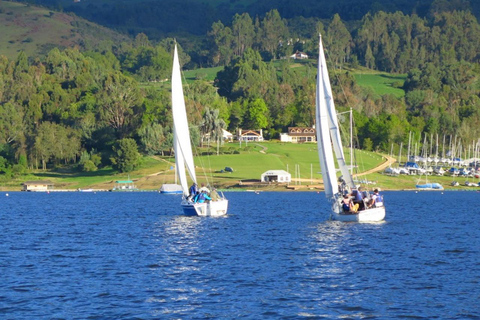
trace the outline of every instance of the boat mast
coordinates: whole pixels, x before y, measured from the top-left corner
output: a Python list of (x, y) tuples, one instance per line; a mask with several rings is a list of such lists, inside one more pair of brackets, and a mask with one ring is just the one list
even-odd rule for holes
[(353, 175), (353, 112), (351, 107), (350, 109), (350, 168), (351, 166), (350, 170), (352, 177)]

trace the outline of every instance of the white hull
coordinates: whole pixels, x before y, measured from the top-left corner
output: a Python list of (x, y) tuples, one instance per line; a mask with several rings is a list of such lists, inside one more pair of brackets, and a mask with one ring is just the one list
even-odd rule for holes
[(339, 213), (341, 214), (335, 212), (331, 214), (331, 220), (349, 222), (379, 222), (384, 220), (386, 214), (385, 207), (381, 207), (377, 208), (373, 208), (365, 210), (360, 211), (355, 214), (349, 214)]
[(212, 201), (201, 203), (192, 203), (184, 199), (181, 204), (185, 215), (192, 216), (207, 216), (216, 217), (223, 216), (227, 214), (228, 206), (228, 200), (224, 199), (216, 201)]

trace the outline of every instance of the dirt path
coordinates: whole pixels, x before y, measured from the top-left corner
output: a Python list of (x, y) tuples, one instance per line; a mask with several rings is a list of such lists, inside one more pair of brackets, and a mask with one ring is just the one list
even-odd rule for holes
[(396, 162), (395, 158), (386, 155), (382, 155), (382, 157), (386, 159), (386, 161), (374, 168), (358, 174), (355, 174), (354, 177), (361, 176), (362, 176), (376, 172), (381, 171), (390, 166), (395, 162)]

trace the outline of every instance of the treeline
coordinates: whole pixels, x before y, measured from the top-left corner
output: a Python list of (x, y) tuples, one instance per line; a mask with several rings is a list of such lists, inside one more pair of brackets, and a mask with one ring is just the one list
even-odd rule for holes
[[(360, 148), (389, 151), (391, 144), (406, 143), (409, 131), (419, 134), (454, 134), (469, 142), (479, 137), (480, 101), (478, 50), (479, 25), (469, 12), (443, 12), (427, 20), (401, 13), (366, 15), (356, 29), (348, 28), (337, 14), (324, 24), (317, 19), (284, 20), (276, 10), (272, 10), (264, 18), (252, 20), (248, 14), (235, 15), (229, 27), (218, 21), (211, 26), (206, 48), (193, 50), (188, 41), (180, 41), (180, 61), (190, 66), (198, 64), (225, 66), (218, 74), (213, 85), (200, 79), (188, 85), (186, 98), (193, 140), (198, 144), (204, 135), (216, 140), (223, 127), (233, 131), (237, 128), (263, 128), (267, 138), (275, 138), (289, 126), (312, 126), (314, 122), (316, 58), (319, 32), (324, 35), (336, 102), (339, 110), (353, 107)], [(133, 42), (115, 44), (102, 50), (81, 52), (77, 49), (51, 50), (46, 57), (28, 57), (22, 52), (14, 61), (0, 56), (0, 172), (11, 175), (27, 169), (76, 164), (80, 169), (90, 171), (109, 164), (122, 171), (133, 170), (139, 161), (139, 153), (156, 154), (170, 152), (172, 144), (169, 79), (171, 71), (171, 56), (174, 40), (169, 38), (153, 44), (145, 34), (139, 34)], [(372, 91), (360, 88), (352, 75), (344, 70), (361, 66), (392, 72), (409, 72), (404, 87), (406, 96), (400, 99), (390, 95), (377, 96)], [(281, 59), (297, 50), (306, 52), (314, 58), (303, 62), (303, 68), (292, 68), (292, 59)]]

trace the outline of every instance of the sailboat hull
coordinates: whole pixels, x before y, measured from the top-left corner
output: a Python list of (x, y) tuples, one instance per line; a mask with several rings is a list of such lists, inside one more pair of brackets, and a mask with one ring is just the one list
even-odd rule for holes
[(204, 203), (191, 203), (186, 201), (182, 201), (182, 208), (185, 215), (190, 216), (207, 216), (216, 217), (223, 216), (227, 214), (228, 206), (228, 199), (222, 199), (222, 200), (206, 202)]
[(360, 211), (355, 214), (331, 213), (331, 220), (349, 222), (379, 222), (384, 220), (386, 214), (385, 207), (381, 207), (377, 208), (373, 208), (365, 210)]

